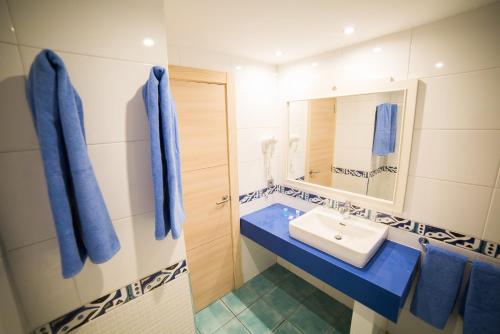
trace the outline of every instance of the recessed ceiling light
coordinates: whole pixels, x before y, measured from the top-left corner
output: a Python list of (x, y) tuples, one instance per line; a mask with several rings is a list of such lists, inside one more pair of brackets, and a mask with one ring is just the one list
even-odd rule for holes
[(278, 57), (283, 55), (283, 52), (281, 50), (277, 50), (276, 52), (275, 50), (275, 56), (277, 56)]
[(378, 53), (382, 51), (382, 48), (380, 47), (375, 47), (374, 49), (373, 47), (373, 52), (376, 53)]
[(241, 70), (242, 68), (242, 66), (238, 65), (234, 68), (236, 68), (236, 70)]
[(151, 47), (155, 45), (155, 41), (153, 39), (149, 38), (145, 38), (143, 41), (143, 44), (147, 47)]
[(355, 30), (354, 27), (350, 26), (346, 26), (348, 27), (345, 27), (343, 31), (345, 35), (349, 35), (354, 33)]
[(443, 62), (437, 62), (436, 64), (435, 62), (435, 66), (434, 64), (435, 68), (441, 69), (439, 68), (441, 68), (445, 65), (444, 64)]
[(312, 62), (314, 63), (311, 63), (312, 68), (313, 67), (317, 67), (319, 64), (316, 62)]

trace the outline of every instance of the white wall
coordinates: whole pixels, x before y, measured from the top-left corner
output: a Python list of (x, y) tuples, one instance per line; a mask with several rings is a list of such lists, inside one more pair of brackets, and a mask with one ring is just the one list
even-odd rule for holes
[(291, 179), (296, 179), (305, 176), (306, 145), (307, 139), (308, 115), (309, 103), (305, 100), (300, 101), (294, 101), (289, 104), (289, 134), (288, 132), (289, 139), (294, 138), (294, 142), (292, 146), (290, 140), (288, 144), (289, 149), (288, 164), (287, 166), (288, 170), (288, 177)]
[[(43, 324), (85, 303), (185, 258), (184, 238), (174, 241), (170, 238), (160, 241), (155, 241), (147, 122), (140, 90), (147, 79), (152, 64), (167, 65), (166, 34), (164, 24), (163, 4), (161, 0), (149, 0), (145, 2), (115, 0), (109, 1), (39, 1), (17, 0), (8, 2), (0, 0), (0, 91), (2, 104), (0, 118), (0, 224), (1, 239), (6, 249), (6, 256), (30, 329)], [(62, 279), (57, 242), (48, 200), (41, 158), (29, 111), (24, 94), (24, 78), (34, 57), (43, 48), (55, 49), (65, 62), (72, 82), (83, 99), (88, 150), (104, 198), (122, 247), (118, 254), (107, 263), (98, 266), (88, 262), (82, 272), (72, 279)], [(148, 49), (142, 42), (147, 36), (157, 43)], [(9, 22), (14, 22), (14, 33)], [(187, 288), (184, 293), (191, 294)]]
[(270, 65), (238, 57), (207, 50), (194, 49), (175, 45), (168, 45), (168, 52), (169, 64), (208, 69), (233, 73), (235, 79), (238, 149), (239, 194), (243, 194), (261, 189), (267, 186), (266, 182), (263, 156), (261, 148), (262, 139), (274, 136), (279, 140), (272, 161), (272, 172), (275, 183), (281, 182), (282, 178), (281, 162), (284, 158), (281, 149), (281, 117), (277, 107), (277, 75), (275, 66)]
[[(418, 98), (414, 138), (411, 157), (411, 164), (403, 216), (420, 222), (500, 243), (500, 181), (499, 176), (500, 148), (500, 45), (497, 40), (500, 33), (500, 3), (437, 22), (291, 63), (279, 67), (279, 89), (283, 107), (283, 101), (328, 95), (334, 85), (340, 87), (373, 80), (420, 78), (424, 84)], [(436, 62), (444, 62), (441, 69), (434, 66)], [(375, 47), (383, 48), (381, 52), (372, 52)], [(310, 66), (315, 61), (319, 66)]]

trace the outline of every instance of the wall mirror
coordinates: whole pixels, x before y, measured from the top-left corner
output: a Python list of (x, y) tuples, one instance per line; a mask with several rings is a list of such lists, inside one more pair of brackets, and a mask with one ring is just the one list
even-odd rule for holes
[(403, 209), (411, 146), (418, 82), (413, 80), (382, 84), (362, 89), (340, 91), (332, 96), (292, 101), (288, 101), (288, 140), (286, 168), (287, 183), (296, 187), (343, 200), (351, 200), (356, 204), (400, 213)]

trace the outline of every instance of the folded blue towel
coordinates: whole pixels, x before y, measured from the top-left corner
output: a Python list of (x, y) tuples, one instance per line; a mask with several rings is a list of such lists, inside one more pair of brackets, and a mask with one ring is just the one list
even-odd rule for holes
[(442, 249), (431, 245), (427, 245), (427, 253), (424, 259), (416, 289), (412, 302), (411, 308), (411, 312), (418, 317), (430, 324), (439, 329), (443, 329), (454, 306), (459, 291), (464, 270), (467, 260), (465, 256)]
[(464, 308), (464, 319), (463, 334), (475, 334), (477, 333), (486, 334), (500, 333), (500, 267), (474, 260), (473, 262)]
[(121, 248), (116, 235), (95, 177), (87, 152), (84, 129), (82, 104), (79, 96), (71, 83), (63, 61), (52, 50), (43, 50), (36, 57), (31, 67), (27, 84), (27, 94), (37, 134), (43, 161), (50, 202), (60, 248), (63, 277), (68, 278), (77, 274), (82, 268), (87, 256), (95, 263), (101, 263), (107, 261)]
[(143, 89), (143, 97), (149, 122), (151, 153), (151, 159), (155, 207), (155, 238), (161, 241), (171, 230), (173, 239), (177, 239), (181, 235), (184, 218), (180, 157), (176, 110), (169, 87), (168, 72), (163, 67), (156, 66), (151, 69), (150, 76)]
[(373, 154), (381, 156), (387, 155), (390, 153), (394, 153), (395, 149), (397, 126), (397, 105), (395, 104), (385, 103), (377, 106), (376, 113), (374, 137), (373, 144)]

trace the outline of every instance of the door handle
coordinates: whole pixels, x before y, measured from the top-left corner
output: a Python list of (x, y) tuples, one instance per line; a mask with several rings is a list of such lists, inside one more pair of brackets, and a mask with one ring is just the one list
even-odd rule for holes
[(224, 195), (221, 200), (221, 201), (216, 202), (216, 205), (220, 205), (230, 201), (230, 196), (228, 195)]
[(320, 171), (316, 171), (311, 169), (310, 171), (309, 169), (309, 176), (313, 176), (311, 175), (316, 174), (320, 173)]

